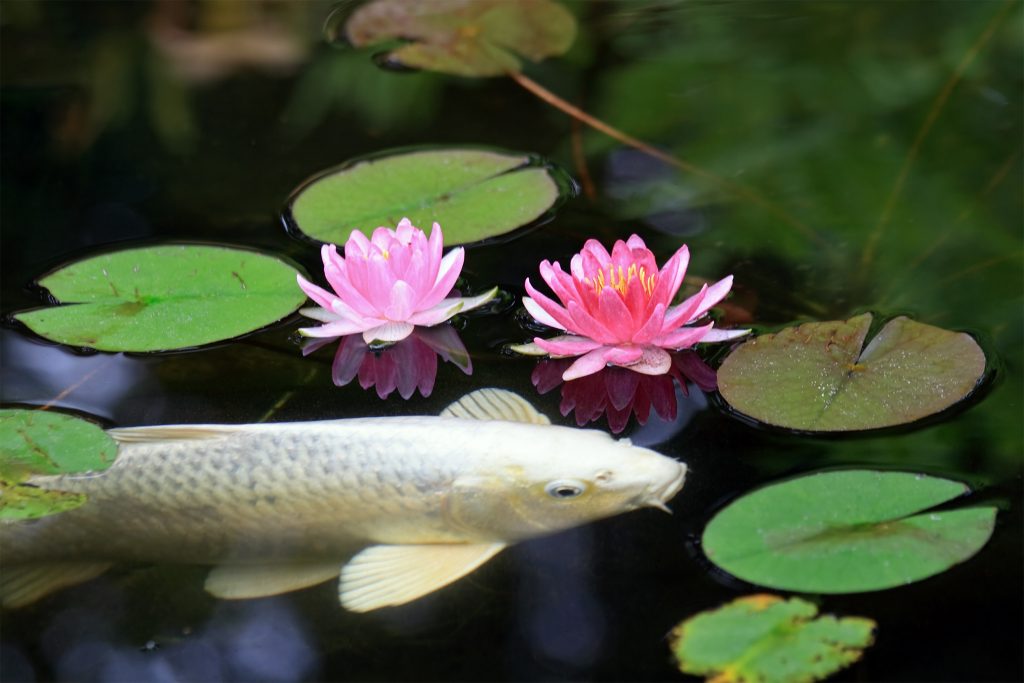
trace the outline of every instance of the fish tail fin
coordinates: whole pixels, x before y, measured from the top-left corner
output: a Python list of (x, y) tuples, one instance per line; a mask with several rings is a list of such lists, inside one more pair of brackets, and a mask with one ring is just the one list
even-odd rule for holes
[(101, 574), (111, 566), (111, 562), (46, 562), (4, 567), (0, 571), (0, 603), (6, 608), (18, 608), (29, 604), (57, 590), (87, 581)]

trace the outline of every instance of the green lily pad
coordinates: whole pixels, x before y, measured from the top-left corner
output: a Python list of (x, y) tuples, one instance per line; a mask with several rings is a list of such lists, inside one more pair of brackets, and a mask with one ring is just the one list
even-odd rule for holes
[(517, 54), (535, 61), (565, 53), (573, 43), (577, 25), (572, 14), (560, 5), (549, 0), (405, 0), (374, 0), (357, 9), (348, 19), (345, 29), (349, 42), (358, 47), (399, 39), (408, 42), (387, 54), (387, 61), (396, 65), (472, 77), (501, 75), (522, 68)]
[(503, 234), (536, 220), (555, 205), (563, 194), (552, 169), (538, 165), (527, 155), (471, 149), (434, 149), (380, 156), (343, 165), (324, 172), (303, 184), (289, 201), (285, 217), (293, 228), (320, 242), (343, 244), (354, 229), (368, 235), (379, 226), (394, 227), (404, 216), (429, 233), (433, 221), (441, 225), (447, 245), (468, 243)]
[(812, 322), (761, 336), (744, 343), (726, 358), (718, 372), (719, 393), (734, 409), (763, 423), (807, 431), (843, 431), (872, 429), (908, 423), (939, 412), (966, 398), (984, 376), (986, 359), (973, 337), (899, 317), (890, 320), (861, 352), (872, 318), (869, 313), (844, 321)]
[(32, 475), (44, 475), (101, 471), (113, 464), (117, 451), (117, 444), (104, 431), (94, 424), (72, 416), (36, 410), (9, 409), (0, 411), (0, 511), (0, 520), (27, 519), (41, 517), (77, 507), (85, 501), (85, 495), (39, 488), (26, 483)]
[(65, 305), (19, 313), (15, 317), (39, 335), (57, 342), (107, 351), (157, 351), (188, 348), (241, 336), (282, 319), (304, 303), (306, 296), (296, 285), (296, 270), (281, 260), (249, 250), (200, 245), (165, 245), (117, 251), (72, 263), (44, 277), (38, 283)]
[(967, 493), (969, 488), (958, 482), (913, 473), (861, 470), (817, 473), (765, 487), (734, 501), (714, 517), (703, 532), (703, 550), (711, 561), (722, 569), (748, 582), (778, 589), (819, 593), (846, 593), (879, 590), (907, 584), (935, 575), (973, 556), (987, 542), (993, 531), (996, 513), (994, 506), (924, 512), (935, 506)]
[(704, 676), (718, 683), (809, 683), (823, 679), (858, 660), (864, 649), (873, 644), (874, 620), (858, 617), (837, 618), (830, 615), (817, 617), (818, 610), (815, 605), (797, 598), (785, 600), (773, 595), (755, 595), (737, 599), (714, 610), (699, 613), (676, 626), (671, 635), (671, 648), (681, 671), (688, 674)]

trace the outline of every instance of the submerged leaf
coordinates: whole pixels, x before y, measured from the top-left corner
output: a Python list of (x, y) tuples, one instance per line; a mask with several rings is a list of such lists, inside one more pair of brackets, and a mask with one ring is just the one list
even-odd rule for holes
[(990, 539), (997, 509), (988, 507), (921, 512), (969, 492), (963, 483), (912, 473), (859, 470), (817, 473), (765, 487), (735, 501), (715, 516), (703, 532), (703, 548), (709, 559), (727, 572), (749, 582), (778, 589), (807, 592), (840, 593), (872, 591), (903, 585), (935, 575), (973, 556)]
[(682, 672), (701, 675), (720, 683), (809, 683), (820, 680), (858, 660), (863, 650), (872, 644), (875, 621), (859, 617), (816, 616), (818, 612), (816, 605), (796, 598), (785, 600), (772, 595), (755, 595), (737, 599), (714, 610), (702, 612), (677, 625), (671, 634), (672, 650)]
[(42, 489), (25, 483), (31, 476), (103, 471), (113, 463), (117, 452), (117, 445), (103, 430), (91, 423), (72, 416), (36, 410), (9, 409), (0, 411), (0, 513), (0, 519), (30, 519), (78, 507), (85, 499), (85, 495)]
[(167, 245), (118, 251), (74, 262), (44, 277), (38, 283), (65, 305), (20, 313), (14, 316), (39, 335), (61, 343), (110, 351), (155, 351), (188, 348), (236, 337), (269, 325), (294, 312), (305, 300), (305, 295), (295, 287), (296, 270), (279, 259), (248, 250), (200, 245)]
[(562, 191), (553, 169), (535, 165), (527, 155), (453, 148), (398, 153), (345, 164), (322, 173), (300, 186), (289, 201), (286, 214), (293, 228), (320, 242), (344, 244), (354, 229), (369, 235), (376, 227), (395, 225), (405, 216), (428, 232), (431, 224), (436, 221), (443, 226), (446, 245), (468, 243), (503, 234), (536, 220), (558, 202)]
[(762, 335), (743, 344), (727, 357), (718, 371), (719, 389), (724, 399), (735, 409), (761, 422), (793, 429), (816, 431), (840, 431), (872, 429), (911, 422), (944, 410), (966, 397), (976, 386), (985, 372), (985, 355), (971, 336), (898, 317), (890, 320), (861, 352), (873, 316), (864, 314), (845, 321), (815, 322), (787, 328), (777, 333)]
[(346, 23), (346, 33), (352, 45), (359, 47), (396, 39), (410, 42), (388, 53), (387, 60), (396, 65), (464, 76), (497, 76), (521, 68), (517, 54), (536, 61), (566, 53), (575, 38), (576, 24), (574, 17), (562, 6), (549, 0), (416, 0), (374, 0), (356, 10)]

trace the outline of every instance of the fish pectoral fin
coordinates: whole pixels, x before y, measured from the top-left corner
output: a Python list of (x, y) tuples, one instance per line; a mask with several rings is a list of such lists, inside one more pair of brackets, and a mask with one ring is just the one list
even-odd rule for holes
[(527, 401), (517, 394), (506, 390), (494, 388), (486, 388), (471, 392), (448, 406), (439, 414), (443, 417), (453, 417), (482, 420), (497, 420), (545, 425), (551, 424), (549, 418), (539, 412)]
[(340, 570), (337, 560), (330, 562), (289, 562), (266, 564), (226, 564), (215, 567), (207, 577), (204, 586), (207, 591), (216, 597), (224, 599), (242, 599), (262, 597), (280, 594), (312, 586), (332, 579), (338, 575)]
[(446, 586), (476, 569), (504, 548), (504, 543), (470, 545), (466, 544), (381, 545), (364, 549), (341, 568), (339, 591), (340, 602), (347, 609), (357, 612), (365, 612), (382, 607), (403, 604)]
[(6, 608), (18, 608), (29, 604), (57, 590), (87, 581), (101, 574), (111, 566), (111, 562), (48, 562), (3, 567), (0, 571), (0, 602)]

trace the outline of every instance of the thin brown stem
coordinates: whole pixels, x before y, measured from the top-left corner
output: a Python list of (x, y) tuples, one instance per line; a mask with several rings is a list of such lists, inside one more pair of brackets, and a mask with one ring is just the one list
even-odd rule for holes
[(676, 168), (704, 179), (718, 186), (734, 196), (740, 197), (763, 208), (819, 245), (828, 244), (809, 227), (791, 215), (781, 207), (749, 187), (722, 177), (694, 164), (666, 153), (592, 116), (553, 93), (520, 72), (511, 71), (507, 73), (513, 80), (539, 98), (577, 120), (622, 143)]
[(112, 356), (105, 356), (101, 362), (94, 368), (81, 377), (75, 382), (64, 389), (60, 392), (55, 397), (39, 408), (41, 410), (47, 410), (53, 407), (88, 381), (110, 363)]
[(861, 259), (861, 272), (866, 273), (873, 261), (881, 238), (891, 218), (897, 202), (902, 192), (911, 169), (919, 154), (924, 141), (947, 103), (953, 91), (962, 79), (965, 73), (1004, 21), (1010, 9), (1017, 5), (1017, 0), (1006, 0), (986, 26), (982, 33), (968, 49), (945, 83), (932, 104), (906, 156), (874, 229), (868, 237)]
[(590, 200), (594, 200), (597, 195), (596, 189), (588, 167), (584, 151), (580, 123), (577, 119), (573, 118), (571, 122), (570, 136), (573, 162), (579, 176), (583, 194)]

